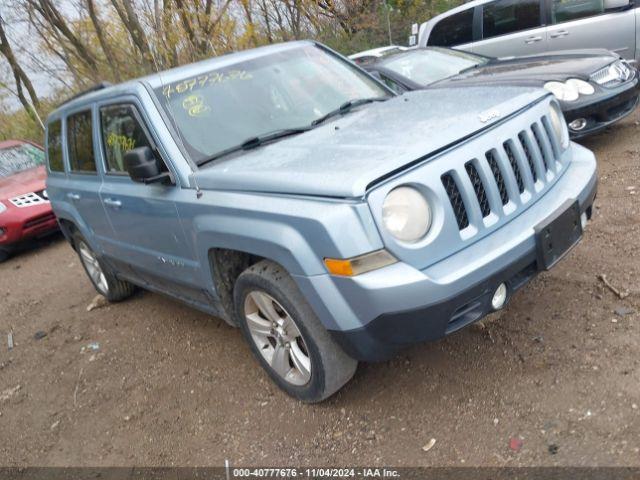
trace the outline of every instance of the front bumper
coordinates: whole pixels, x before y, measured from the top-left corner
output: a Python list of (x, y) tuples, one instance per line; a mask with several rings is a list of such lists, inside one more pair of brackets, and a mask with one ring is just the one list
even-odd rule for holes
[(17, 208), (10, 206), (4, 213), (0, 214), (0, 247), (6, 249), (23, 240), (40, 236), (50, 233), (58, 229), (57, 221), (49, 203), (33, 206), (23, 208)]
[(536, 249), (535, 228), (570, 199), (578, 200), (581, 212), (590, 214), (597, 187), (596, 164), (592, 152), (574, 144), (574, 159), (553, 188), (528, 209), (503, 227), (465, 249), (423, 270), (418, 270), (403, 262), (366, 274), (350, 278), (322, 275), (310, 277), (296, 277), (297, 283), (326, 327), (349, 355), (361, 361), (378, 361), (388, 359), (407, 345), (441, 338), (492, 313), (491, 296), (500, 283), (506, 282), (510, 295), (530, 281), (538, 272)]
[(574, 105), (566, 103), (562, 105), (564, 115), (568, 124), (579, 119), (585, 119), (587, 122), (585, 127), (581, 131), (577, 131), (570, 129), (571, 138), (575, 140), (581, 138), (600, 132), (609, 126), (623, 119), (632, 113), (638, 107), (640, 91), (640, 79), (637, 75), (634, 80), (612, 91), (605, 96), (600, 95), (586, 104)]

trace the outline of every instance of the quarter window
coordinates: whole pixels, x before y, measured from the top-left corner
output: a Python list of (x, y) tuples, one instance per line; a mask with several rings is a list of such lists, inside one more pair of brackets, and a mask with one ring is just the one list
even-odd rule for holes
[(94, 150), (92, 130), (92, 118), (91, 111), (85, 111), (69, 116), (67, 120), (67, 135), (70, 171), (75, 172), (96, 172), (96, 166), (94, 154)]
[(474, 9), (469, 9), (460, 13), (449, 16), (440, 21), (433, 29), (429, 37), (428, 44), (432, 46), (451, 47), (473, 42), (473, 23)]
[(603, 14), (605, 10), (603, 0), (553, 0), (552, 5), (552, 23), (556, 24), (588, 17)]
[(47, 133), (47, 140), (49, 169), (53, 172), (63, 172), (64, 170), (62, 147), (62, 125), (59, 119), (48, 124)]
[(500, 0), (483, 6), (483, 38), (485, 39), (514, 33), (540, 27), (541, 23), (540, 0)]
[(127, 151), (137, 148), (146, 146), (151, 147), (150, 143), (144, 129), (138, 119), (135, 108), (131, 105), (115, 105), (101, 108), (101, 116), (102, 138), (107, 164), (107, 171), (111, 173), (122, 173), (126, 172), (124, 164), (124, 155)]

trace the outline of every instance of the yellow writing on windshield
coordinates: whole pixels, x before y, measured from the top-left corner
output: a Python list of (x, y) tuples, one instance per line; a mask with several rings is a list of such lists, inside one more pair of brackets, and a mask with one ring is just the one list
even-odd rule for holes
[(203, 99), (201, 95), (193, 94), (185, 98), (182, 103), (182, 107), (186, 110), (189, 115), (193, 117), (199, 117), (204, 116), (210, 112), (211, 108), (205, 104)]
[(133, 139), (124, 135), (118, 135), (112, 132), (107, 139), (107, 145), (111, 147), (117, 147), (124, 151), (128, 151), (134, 149), (137, 142)]
[(168, 99), (175, 95), (180, 95), (192, 92), (210, 85), (225, 83), (231, 81), (243, 81), (253, 79), (252, 75), (246, 71), (242, 70), (231, 70), (227, 72), (214, 72), (207, 74), (200, 75), (163, 87), (163, 95)]

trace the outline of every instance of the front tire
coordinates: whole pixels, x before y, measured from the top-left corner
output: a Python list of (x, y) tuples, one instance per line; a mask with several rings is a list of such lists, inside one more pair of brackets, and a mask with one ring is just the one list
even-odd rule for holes
[(110, 302), (118, 302), (130, 297), (135, 292), (136, 288), (132, 283), (117, 279), (114, 273), (102, 262), (91, 248), (88, 243), (79, 232), (75, 232), (72, 236), (74, 244), (82, 265), (90, 280), (97, 292), (102, 295)]
[(250, 267), (239, 276), (234, 289), (234, 302), (238, 323), (255, 356), (274, 382), (289, 395), (307, 403), (319, 402), (331, 396), (352, 378), (357, 368), (357, 361), (347, 356), (332, 338), (313, 311), (289, 274), (280, 265), (264, 260)]
[(10, 254), (10, 252), (9, 251), (5, 249), (0, 247), (0, 263), (4, 262), (5, 261), (9, 258)]

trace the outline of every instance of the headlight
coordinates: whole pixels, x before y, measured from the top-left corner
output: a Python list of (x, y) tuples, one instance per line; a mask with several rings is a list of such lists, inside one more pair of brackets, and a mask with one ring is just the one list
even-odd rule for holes
[(607, 88), (615, 87), (626, 82), (634, 76), (634, 68), (630, 66), (626, 60), (621, 59), (597, 71), (591, 75), (591, 80), (604, 87)]
[(589, 83), (585, 81), (578, 79), (569, 79), (566, 84), (574, 88), (578, 91), (580, 95), (584, 95), (587, 96), (595, 94), (595, 88)]
[(0, 203), (0, 214), (6, 211), (7, 209), (7, 208), (1, 201)]
[(394, 189), (389, 193), (384, 201), (382, 209), (383, 221), (384, 226), (388, 232), (398, 240), (411, 243), (417, 241), (426, 235), (431, 225), (432, 216), (430, 207), (424, 196), (417, 190), (411, 187), (404, 186)]
[(568, 129), (564, 116), (558, 104), (554, 102), (551, 105), (550, 116), (549, 114), (551, 125), (554, 131), (563, 150), (565, 150), (569, 147), (570, 141)]
[(566, 102), (572, 102), (578, 100), (581, 95), (587, 96), (595, 94), (595, 88), (589, 83), (580, 79), (570, 79), (564, 83), (555, 81), (547, 82), (544, 86), (544, 88), (554, 94), (554, 95), (558, 100)]

